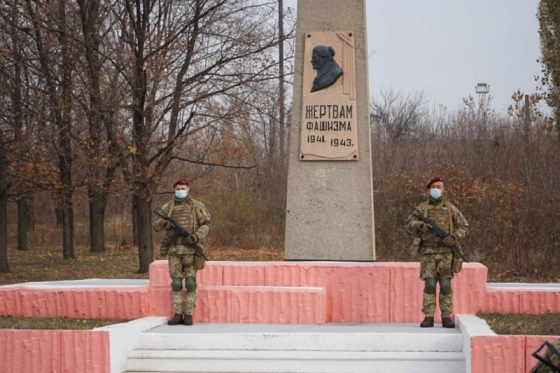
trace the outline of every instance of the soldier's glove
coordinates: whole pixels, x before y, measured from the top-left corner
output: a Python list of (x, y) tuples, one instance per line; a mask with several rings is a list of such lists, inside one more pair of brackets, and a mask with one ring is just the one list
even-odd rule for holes
[(443, 244), (449, 247), (453, 246), (457, 241), (456, 237), (452, 234), (450, 234), (442, 240)]
[(425, 234), (426, 233), (428, 233), (432, 228), (432, 226), (421, 221), (415, 224), (415, 228), (419, 231)]
[(199, 240), (198, 236), (195, 234), (190, 234), (185, 238), (187, 245), (192, 245), (196, 244)]
[(162, 225), (162, 228), (167, 230), (168, 229), (172, 227), (170, 223), (168, 221), (164, 221)]

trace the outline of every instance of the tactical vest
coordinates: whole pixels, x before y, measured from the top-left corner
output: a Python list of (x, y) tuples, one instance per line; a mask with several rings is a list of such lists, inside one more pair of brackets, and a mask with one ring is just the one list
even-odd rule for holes
[(444, 201), (437, 205), (432, 205), (427, 202), (424, 206), (424, 215), (430, 219), (435, 221), (438, 225), (442, 229), (451, 234), (454, 230), (451, 207), (448, 202)]
[[(443, 201), (437, 204), (424, 203), (424, 216), (436, 222), (439, 227), (448, 233), (453, 233), (454, 229), (451, 206), (447, 201)], [(425, 247), (424, 253), (431, 253), (448, 252), (447, 248), (442, 246), (442, 238), (436, 237), (433, 247)], [(423, 239), (424, 243), (429, 238), (430, 234), (428, 233)]]
[[(177, 220), (181, 226), (191, 233), (197, 232), (198, 226), (198, 220), (197, 222), (194, 202), (190, 199), (178, 203), (173, 200), (170, 204), (167, 215)], [(180, 236), (177, 240), (175, 247), (171, 246), (170, 251), (172, 253), (174, 252), (178, 254), (190, 254), (194, 253), (194, 249), (188, 246), (183, 242), (184, 238)], [(174, 233), (169, 230), (168, 235), (170, 236)]]

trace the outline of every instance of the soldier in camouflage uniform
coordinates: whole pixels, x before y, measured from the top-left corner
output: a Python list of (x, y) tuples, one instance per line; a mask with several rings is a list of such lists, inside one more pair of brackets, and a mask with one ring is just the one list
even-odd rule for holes
[[(187, 180), (178, 180), (174, 183), (175, 197), (161, 207), (164, 213), (177, 220), (181, 226), (191, 233), (188, 237), (178, 237), (175, 245), (171, 243), (171, 237), (174, 232), (173, 226), (162, 218), (158, 217), (153, 224), (155, 231), (165, 230), (166, 235), (162, 238), (160, 253), (168, 256), (169, 272), (171, 278), (172, 302), (174, 317), (168, 321), (169, 326), (181, 324), (193, 325), (192, 315), (197, 299), (196, 272), (204, 267), (204, 259), (196, 254), (193, 246), (208, 235), (211, 229), (211, 217), (204, 204), (190, 197), (189, 193), (189, 185)], [(184, 298), (182, 282), (184, 277), (187, 293)], [(183, 315), (183, 304), (186, 304), (184, 318)]]
[(442, 177), (434, 177), (428, 183), (429, 199), (422, 203), (417, 208), (424, 216), (436, 222), (441, 229), (452, 234), (444, 239), (437, 237), (434, 242), (433, 246), (427, 246), (426, 244), (432, 232), (432, 227), (411, 214), (406, 219), (405, 228), (408, 234), (421, 239), (419, 251), (421, 258), (420, 277), (425, 283), (423, 295), (423, 312), (425, 317), (420, 326), (425, 327), (433, 327), (436, 301), (436, 285), (439, 281), (440, 290), (439, 295), (439, 302), (442, 319), (442, 327), (454, 329), (455, 325), (451, 318), (453, 310), (453, 293), (451, 285), (451, 280), (460, 267), (453, 262), (461, 259), (454, 255), (451, 246), (469, 235), (469, 225), (462, 213), (451, 203), (443, 198), (444, 186)]

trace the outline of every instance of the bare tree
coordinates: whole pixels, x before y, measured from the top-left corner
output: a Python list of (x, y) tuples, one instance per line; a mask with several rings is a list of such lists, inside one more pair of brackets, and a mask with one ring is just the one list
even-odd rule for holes
[(427, 102), (422, 93), (415, 92), (405, 96), (392, 90), (386, 91), (382, 90), (378, 97), (374, 97), (371, 101), (370, 107), (374, 124), (374, 132), (378, 135), (394, 143), (401, 141), (406, 138), (412, 138), (418, 131), (421, 124), (427, 113), (425, 105)]
[(85, 118), (88, 122), (87, 141), (83, 143), (82, 151), (86, 154), (83, 161), (87, 166), (86, 177), (88, 191), (90, 238), (90, 252), (105, 252), (105, 212), (111, 184), (115, 176), (118, 164), (115, 152), (115, 146), (108, 141), (105, 132), (106, 125), (112, 126), (115, 119), (115, 113), (120, 103), (114, 79), (118, 72), (108, 57), (115, 50), (108, 50), (107, 44), (102, 42), (104, 38), (111, 36), (110, 28), (114, 25), (111, 14), (113, 4), (108, 1), (77, 0), (81, 26), (80, 44), (82, 49), (82, 56), (80, 69), (85, 77), (83, 89), (80, 96)]
[(7, 239), (7, 211), (8, 189), (9, 185), (7, 175), (8, 161), (6, 153), (7, 149), (6, 148), (5, 141), (2, 134), (0, 132), (0, 273), (5, 273), (10, 271), (8, 262)]
[(395, 164), (401, 164), (397, 157), (407, 157), (409, 162), (413, 158), (412, 154), (403, 154), (402, 150), (407, 149), (408, 142), (417, 142), (421, 137), (425, 139), (427, 112), (425, 105), (426, 101), (421, 93), (412, 93), (406, 96), (392, 90), (380, 92), (379, 96), (372, 99), (370, 105), (372, 125), (372, 142), (373, 150), (372, 155), (376, 160), (373, 167), (382, 167), (384, 172), (393, 168)]
[(73, 152), (72, 148), (73, 114), (73, 77), (76, 58), (76, 47), (73, 36), (74, 12), (69, 10), (68, 0), (62, 0), (46, 3), (40, 3), (25, 0), (25, 4), (22, 8), (22, 16), (28, 24), (27, 30), (33, 45), (33, 49), (28, 49), (30, 54), (28, 60), (35, 73), (34, 80), (36, 91), (44, 96), (48, 104), (43, 112), (38, 113), (40, 118), (46, 122), (47, 127), (51, 132), (51, 145), (56, 155), (56, 162), (58, 170), (58, 180), (53, 182), (57, 192), (62, 220), (63, 240), (63, 259), (75, 259), (74, 248), (74, 223), (73, 200), (74, 185), (72, 180)]
[[(138, 237), (140, 272), (146, 272), (153, 257), (151, 222), (151, 200), (160, 177), (174, 159), (189, 159), (175, 150), (200, 139), (194, 135), (207, 131), (213, 132), (220, 125), (221, 118), (214, 115), (216, 108), (222, 107), (228, 92), (256, 81), (278, 79), (273, 69), (279, 62), (268, 57), (267, 52), (277, 44), (274, 26), (269, 21), (274, 13), (275, 4), (252, 1), (194, 0), (181, 2), (144, 0), (135, 2), (126, 0), (115, 4), (113, 13), (119, 28), (120, 38), (113, 41), (115, 50), (114, 65), (120, 68), (120, 77), (130, 92), (128, 106), (132, 119), (117, 129), (116, 123), (107, 124), (107, 138), (116, 148), (121, 169), (132, 190)], [(208, 162), (209, 151), (194, 156), (196, 162)], [(124, 143), (118, 138), (128, 138), (129, 142)]]

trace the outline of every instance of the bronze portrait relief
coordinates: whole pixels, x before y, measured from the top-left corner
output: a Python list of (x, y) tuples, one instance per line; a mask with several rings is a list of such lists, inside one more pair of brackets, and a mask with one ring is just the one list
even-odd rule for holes
[(313, 69), (317, 70), (317, 75), (314, 79), (311, 92), (315, 92), (328, 87), (335, 83), (339, 77), (343, 75), (343, 71), (334, 59), (335, 51), (332, 46), (327, 46), (319, 45), (313, 48), (311, 61)]

